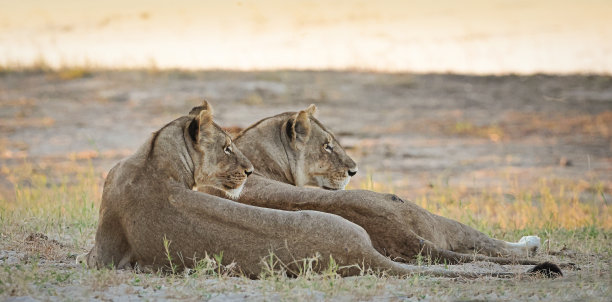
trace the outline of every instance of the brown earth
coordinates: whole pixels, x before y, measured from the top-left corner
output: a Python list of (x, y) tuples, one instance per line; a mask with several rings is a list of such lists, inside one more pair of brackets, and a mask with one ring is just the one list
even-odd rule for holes
[[(442, 182), (474, 189), (506, 185), (510, 178), (525, 184), (550, 175), (562, 178), (597, 179), (605, 183), (609, 195), (612, 178), (612, 77), (582, 75), (560, 76), (543, 75), (525, 76), (470, 76), (443, 74), (391, 74), (356, 72), (304, 72), (292, 71), (246, 72), (212, 71), (193, 72), (171, 71), (166, 72), (123, 71), (119, 72), (82, 72), (75, 78), (67, 78), (60, 73), (7, 73), (0, 76), (0, 160), (3, 166), (11, 166), (27, 160), (42, 168), (91, 160), (96, 171), (103, 174), (119, 159), (131, 153), (152, 132), (170, 120), (184, 114), (202, 98), (208, 99), (215, 107), (217, 121), (226, 127), (242, 128), (262, 118), (284, 111), (295, 111), (315, 102), (319, 108), (318, 118), (332, 129), (360, 165), (360, 172), (352, 183), (356, 184), (370, 175), (374, 181), (390, 183), (401, 193), (409, 197), (433, 182)], [(3, 174), (0, 178), (3, 195), (10, 191), (10, 183)], [(506, 171), (506, 176), (500, 179), (498, 171)]]
[[(18, 176), (24, 163), (31, 164), (33, 171), (47, 176), (52, 183), (69, 182), (92, 167), (101, 183), (108, 170), (119, 160), (134, 151), (148, 135), (196, 105), (204, 98), (213, 104), (217, 123), (236, 131), (272, 114), (302, 109), (314, 102), (318, 107), (318, 118), (334, 132), (361, 167), (351, 184), (356, 187), (368, 182), (388, 184), (382, 190), (391, 189), (404, 197), (418, 196), (440, 184), (475, 192), (508, 187), (526, 187), (541, 178), (580, 180), (601, 184), (601, 191), (593, 191), (608, 207), (612, 199), (612, 77), (591, 75), (473, 76), (442, 74), (391, 74), (362, 72), (302, 71), (241, 72), (219, 71), (184, 72), (179, 71), (88, 71), (84, 72), (0, 72), (0, 200), (14, 200), (14, 183), (24, 180)], [(72, 276), (87, 285), (56, 286), (52, 288), (59, 297), (78, 299), (94, 295), (96, 299), (143, 298), (161, 299), (176, 298), (281, 300), (295, 298), (301, 300), (405, 299), (443, 300), (458, 299), (580, 300), (584, 298), (603, 300), (610, 288), (609, 243), (603, 243), (598, 251), (579, 246), (584, 238), (567, 236), (566, 240), (577, 245), (566, 248), (546, 246), (540, 258), (577, 262), (582, 270), (567, 270), (563, 279), (528, 281), (516, 280), (442, 281), (437, 279), (347, 278), (337, 282), (348, 292), (300, 286), (301, 280), (279, 283), (232, 278), (185, 280), (127, 273), (89, 272), (74, 264), (75, 253), (83, 252), (83, 245), (73, 246), (72, 239), (36, 233), (30, 236), (0, 233), (7, 242), (0, 242), (0, 264), (10, 270), (30, 263), (35, 256), (41, 275), (45, 272), (56, 278)], [(496, 264), (476, 263), (450, 267), (455, 270), (488, 271), (500, 269)], [(39, 296), (19, 285), (6, 295)], [(525, 271), (525, 266), (503, 266), (504, 270)], [(25, 280), (30, 277), (20, 270), (11, 272)], [(608, 239), (608, 231), (594, 237)], [(579, 196), (587, 202), (594, 196)]]

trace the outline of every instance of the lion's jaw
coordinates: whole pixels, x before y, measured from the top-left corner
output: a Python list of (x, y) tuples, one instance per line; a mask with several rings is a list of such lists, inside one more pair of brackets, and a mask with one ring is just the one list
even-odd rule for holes
[(244, 182), (237, 188), (229, 190), (225, 190), (224, 192), (228, 198), (234, 200), (238, 200), (244, 188), (246, 181), (245, 182)]
[(218, 189), (222, 190), (229, 199), (237, 200), (240, 196), (247, 180), (247, 176), (241, 171), (238, 171), (234, 173), (223, 173), (218, 176), (218, 184), (220, 185), (214, 186)]
[(344, 190), (350, 181), (351, 178), (345, 169), (335, 167), (334, 165), (321, 160), (313, 163), (311, 162), (306, 165), (308, 168), (301, 169), (300, 173), (302, 174), (299, 178), (302, 182), (296, 182), (296, 186), (310, 186), (322, 188), (326, 190)]
[(196, 188), (202, 188), (205, 192), (207, 187), (223, 192), (227, 198), (235, 200), (239, 198), (247, 180), (247, 176), (244, 172), (242, 166), (239, 166), (240, 168), (233, 172), (219, 172), (206, 175), (200, 175), (196, 179)]
[(333, 179), (333, 180), (329, 178), (317, 176), (313, 177), (316, 181), (318, 187), (328, 190), (344, 190), (350, 181), (352, 179), (348, 176), (346, 176), (341, 179)]
[(209, 185), (200, 185), (195, 187), (194, 190), (222, 197), (223, 195), (227, 198), (233, 200), (238, 200), (241, 195), (245, 185), (246, 181), (237, 187), (232, 189), (223, 186)]

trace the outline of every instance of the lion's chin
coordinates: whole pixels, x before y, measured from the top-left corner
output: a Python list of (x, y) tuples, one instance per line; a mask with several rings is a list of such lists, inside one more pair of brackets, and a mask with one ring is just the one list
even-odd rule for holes
[(242, 183), (238, 188), (232, 189), (225, 189), (223, 190), (226, 195), (226, 197), (233, 200), (237, 200), (240, 196), (243, 190), (244, 186), (245, 183)]
[(335, 180), (327, 179), (322, 178), (316, 179), (317, 183), (317, 186), (323, 189), (331, 191), (337, 191), (344, 190), (348, 184), (350, 180), (350, 176), (340, 180), (339, 182), (336, 178)]
[(342, 190), (342, 188), (333, 188), (326, 186), (322, 186), (322, 188), (326, 190), (333, 191)]
[(345, 190), (346, 186), (348, 183), (350, 179), (351, 178), (346, 178), (348, 179), (344, 179), (341, 183), (336, 183), (333, 185), (321, 185), (320, 187), (326, 190), (335, 191)]

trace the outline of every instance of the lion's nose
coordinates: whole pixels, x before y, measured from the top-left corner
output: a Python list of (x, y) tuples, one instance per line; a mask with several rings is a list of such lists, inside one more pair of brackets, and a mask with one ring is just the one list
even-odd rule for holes
[(253, 173), (253, 169), (248, 169), (244, 171), (247, 177)]
[(352, 177), (352, 176), (356, 175), (356, 174), (358, 170), (356, 169), (353, 170), (349, 169), (348, 171), (348, 175)]

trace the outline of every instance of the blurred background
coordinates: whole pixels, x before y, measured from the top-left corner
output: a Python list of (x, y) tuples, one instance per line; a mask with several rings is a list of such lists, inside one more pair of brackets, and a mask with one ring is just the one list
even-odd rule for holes
[(252, 69), (337, 69), (422, 72), (446, 72), (480, 74), (528, 73), (610, 73), (612, 69), (612, 3), (608, 0), (547, 0), (525, 1), (520, 0), (358, 1), (325, 1), (319, 0), (297, 1), (270, 0), (252, 1), (201, 1), (193, 0), (159, 1), (133, 0), (86, 1), (66, 0), (46, 1), (40, 0), (8, 1), (2, 0), (0, 12), (0, 65), (12, 67), (42, 65), (56, 68), (82, 66), (109, 68)]
[(313, 102), (319, 109), (317, 117), (335, 133), (361, 167), (349, 187), (399, 193), (432, 211), (477, 226), (495, 225), (497, 230), (552, 227), (612, 227), (612, 0), (570, 1), (566, 0), (370, 1), (189, 1), (70, 1), (0, 0), (0, 199), (6, 206), (22, 200), (45, 201), (36, 196), (50, 196), (47, 203), (80, 201), (55, 190), (56, 186), (79, 187), (93, 204), (99, 201), (100, 188), (108, 170), (120, 159), (129, 155), (153, 132), (207, 98), (214, 105), (216, 122), (235, 131), (280, 112), (301, 110)]
[[(274, 0), (172, 0), (0, 0), (0, 268), (0, 301), (9, 296), (30, 296), (44, 300), (58, 294), (58, 300), (93, 299), (117, 300), (126, 297), (226, 299), (342, 299), (346, 300), (407, 299), (488, 300), (610, 301), (612, 239), (612, 0), (378, 0), (374, 1)], [(308, 285), (312, 277), (285, 282), (272, 273), (268, 281), (252, 281), (216, 275), (216, 268), (188, 275), (163, 275), (83, 269), (74, 259), (92, 248), (97, 226), (103, 184), (111, 167), (134, 152), (155, 131), (199, 105), (204, 97), (213, 105), (216, 123), (235, 133), (266, 117), (318, 105), (317, 118), (332, 131), (360, 168), (347, 187), (394, 193), (432, 212), (465, 223), (493, 237), (514, 242), (525, 235), (540, 235), (543, 245), (535, 260), (577, 264), (580, 270), (564, 269), (564, 278), (536, 281), (532, 279), (501, 281), (489, 278), (466, 283), (414, 277), (399, 280), (395, 288), (387, 277), (339, 280), (326, 273), (319, 278), (320, 285)], [(485, 263), (461, 266), (467, 271), (501, 270), (500, 266)]]

